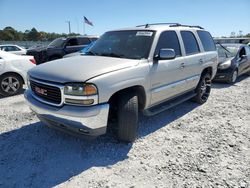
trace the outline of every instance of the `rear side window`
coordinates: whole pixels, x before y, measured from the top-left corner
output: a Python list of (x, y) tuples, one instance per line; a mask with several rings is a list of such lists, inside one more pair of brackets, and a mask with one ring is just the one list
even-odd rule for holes
[(80, 45), (88, 45), (91, 41), (87, 38), (77, 38), (79, 46)]
[(174, 49), (175, 51), (176, 56), (181, 56), (181, 54), (179, 42), (177, 35), (175, 31), (166, 31), (162, 33), (160, 37), (156, 48), (155, 55), (158, 54), (160, 49), (167, 48)]
[(210, 34), (211, 33), (206, 32), (208, 31), (202, 31), (201, 30), (197, 31), (197, 32), (202, 43), (203, 47), (205, 51), (215, 51), (216, 49), (213, 39)]
[(181, 31), (181, 34), (183, 41), (186, 53), (186, 55), (190, 55), (195, 54), (200, 52), (198, 44), (196, 39), (193, 33), (189, 31)]

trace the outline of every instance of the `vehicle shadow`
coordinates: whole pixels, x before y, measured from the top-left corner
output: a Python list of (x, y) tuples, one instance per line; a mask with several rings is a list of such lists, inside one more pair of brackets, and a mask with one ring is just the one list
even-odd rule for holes
[[(6, 97), (1, 95), (0, 93), (0, 99), (6, 98), (13, 97), (13, 96), (6, 96)], [(15, 95), (14, 96), (22, 95), (24, 93), (25, 89), (21, 90), (21, 92), (19, 94)]]
[(233, 87), (237, 86), (237, 82), (238, 83), (245, 79), (249, 77), (249, 76), (244, 74), (244, 75), (239, 76), (237, 79), (236, 83), (234, 84), (229, 84), (225, 82), (213, 81), (212, 88), (215, 89), (222, 89), (226, 88)]
[[(112, 133), (109, 133), (94, 140), (88, 141), (69, 136), (63, 133), (48, 128), (41, 123), (37, 122), (12, 131), (7, 132), (0, 134), (0, 187), (52, 187), (60, 184), (76, 176), (93, 167), (101, 167), (110, 168), (108, 167), (128, 158), (128, 154), (133, 144), (120, 143), (114, 139)], [(146, 117), (142, 116), (140, 120), (139, 137), (140, 139), (163, 127), (176, 120), (191, 111), (199, 105), (191, 102), (186, 102), (170, 110), (151, 117)]]

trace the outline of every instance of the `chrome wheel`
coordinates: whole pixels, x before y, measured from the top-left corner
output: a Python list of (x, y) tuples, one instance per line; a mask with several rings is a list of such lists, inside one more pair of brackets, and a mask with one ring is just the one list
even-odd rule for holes
[(211, 80), (208, 78), (206, 78), (202, 81), (200, 89), (200, 94), (201, 98), (203, 101), (207, 101), (208, 98), (210, 94), (211, 88)]
[(238, 73), (236, 69), (233, 73), (232, 78), (232, 83), (235, 83), (238, 76)]
[(8, 76), (4, 78), (1, 82), (1, 87), (2, 91), (11, 95), (15, 94), (19, 91), (20, 87), (20, 85), (21, 85), (19, 80), (15, 77), (11, 76)]

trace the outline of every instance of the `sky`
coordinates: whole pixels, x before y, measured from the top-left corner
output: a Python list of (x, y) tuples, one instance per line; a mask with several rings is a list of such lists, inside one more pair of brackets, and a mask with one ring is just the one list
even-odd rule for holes
[[(240, 30), (244, 34), (250, 33), (250, 0), (87, 0), (0, 0), (0, 30), (9, 25), (19, 31), (29, 30), (34, 27), (39, 31), (62, 33), (68, 33), (68, 23), (65, 21), (70, 21), (72, 32), (83, 34), (85, 29), (85, 34), (95, 34), (100, 35), (109, 30), (136, 26), (140, 24), (170, 22), (193, 25), (200, 25), (210, 32), (215, 37), (226, 36), (230, 36), (231, 32), (239, 33)], [(86, 25), (84, 30), (83, 18), (85, 15), (94, 25), (93, 27)]]

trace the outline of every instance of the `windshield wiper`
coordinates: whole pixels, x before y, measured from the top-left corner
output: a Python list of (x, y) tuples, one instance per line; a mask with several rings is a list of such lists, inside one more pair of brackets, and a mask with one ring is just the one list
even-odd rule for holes
[[(225, 50), (232, 56), (234, 55), (225, 47), (220, 43), (218, 41), (217, 45), (218, 44)], [(226, 53), (226, 57), (229, 57), (227, 55)]]
[(108, 53), (100, 53), (102, 54), (97, 54), (101, 56), (115, 57), (119, 58), (123, 58), (126, 57), (122, 54)]

